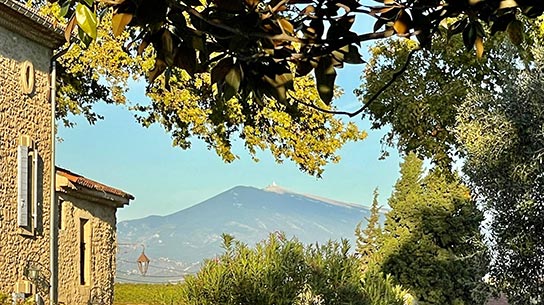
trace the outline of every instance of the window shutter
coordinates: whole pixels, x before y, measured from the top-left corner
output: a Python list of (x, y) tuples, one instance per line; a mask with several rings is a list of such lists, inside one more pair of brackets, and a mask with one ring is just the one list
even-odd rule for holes
[(28, 152), (30, 147), (21, 145), (18, 148), (18, 210), (18, 225), (21, 227), (28, 227), (28, 222), (29, 186), (29, 173), (28, 169), (29, 165), (29, 156)]

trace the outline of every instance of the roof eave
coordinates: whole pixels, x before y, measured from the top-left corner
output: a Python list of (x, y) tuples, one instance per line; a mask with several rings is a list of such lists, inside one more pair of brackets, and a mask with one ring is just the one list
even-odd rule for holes
[(64, 28), (56, 23), (54, 20), (45, 16), (17, 1), (9, 0), (0, 0), (0, 25), (27, 38), (51, 49), (56, 49), (65, 43), (64, 32)]

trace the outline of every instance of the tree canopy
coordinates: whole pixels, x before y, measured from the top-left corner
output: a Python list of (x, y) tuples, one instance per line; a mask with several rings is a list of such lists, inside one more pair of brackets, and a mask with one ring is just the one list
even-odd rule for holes
[(471, 199), (469, 189), (457, 179), (452, 180), (437, 168), (424, 175), (423, 162), (413, 154), (409, 154), (401, 166), (401, 175), (388, 202), (391, 209), (387, 214), (377, 259), (374, 267), (392, 276), (397, 283), (411, 291), (420, 304), (485, 304), (485, 295), (479, 295), (487, 268), (488, 257), (480, 229), (483, 213), (476, 208), (475, 202)]
[(531, 70), (522, 71), (510, 78), (503, 88), (502, 94), (498, 96), (485, 93), (474, 93), (468, 96), (459, 111), (456, 132), (467, 155), (464, 171), (470, 179), (471, 186), (475, 190), (489, 215), (492, 240), (491, 246), (494, 256), (491, 272), (493, 279), (508, 296), (510, 304), (542, 304), (544, 300), (544, 201), (542, 195), (544, 191), (544, 137), (542, 132), (544, 125), (544, 48), (538, 48), (535, 52), (536, 60)]
[[(508, 77), (520, 70), (524, 58), (528, 56), (527, 45), (519, 48), (505, 41), (505, 35), (496, 35), (487, 41), (489, 48), (485, 55), (485, 62), (464, 50), (462, 38), (457, 36), (450, 37), (447, 28), (443, 27), (434, 39), (432, 48), (421, 50), (413, 55), (411, 62), (401, 77), (397, 79), (391, 89), (384, 92), (365, 110), (364, 115), (369, 117), (373, 128), (391, 127), (382, 141), (388, 146), (395, 146), (404, 153), (414, 152), (421, 158), (428, 158), (440, 165), (448, 167), (454, 158), (460, 154), (458, 141), (452, 129), (456, 124), (457, 109), (471, 92), (492, 92), (503, 86)], [(360, 88), (355, 91), (362, 101), (377, 93), (405, 62), (406, 56), (417, 46), (413, 41), (396, 39), (379, 42), (370, 47), (371, 58), (365, 68)]]
[[(439, 165), (450, 166), (453, 159), (461, 157), (464, 162), (463, 171), (465, 180), (471, 188), (474, 197), (489, 217), (489, 245), (493, 254), (490, 271), (495, 284), (509, 296), (513, 304), (526, 304), (544, 298), (541, 288), (543, 275), (534, 273), (543, 269), (542, 212), (543, 202), (537, 194), (541, 193), (539, 180), (544, 170), (541, 165), (541, 95), (543, 25), (541, 18), (523, 23), (526, 30), (523, 44), (505, 43), (506, 35), (496, 35), (488, 40), (489, 47), (482, 61), (466, 53), (460, 37), (450, 37), (444, 28), (434, 39), (433, 48), (413, 54), (412, 64), (395, 84), (395, 90), (384, 92), (366, 111), (376, 129), (387, 125), (392, 126), (384, 141), (391, 146), (395, 145), (405, 153), (414, 152), (422, 158), (429, 158)], [(410, 41), (391, 40), (378, 43), (371, 48), (372, 57), (365, 71), (363, 84), (358, 92), (362, 96), (371, 95), (385, 83), (378, 75), (391, 75), (404, 63), (406, 54), (414, 47)]]
[[(320, 177), (325, 164), (340, 160), (337, 150), (347, 142), (363, 140), (367, 135), (352, 122), (347, 123), (329, 113), (317, 112), (307, 107), (297, 107), (292, 103), (282, 103), (272, 98), (260, 101), (248, 99), (244, 100), (237, 96), (224, 100), (216, 99), (217, 87), (211, 83), (211, 74), (207, 72), (192, 75), (181, 69), (173, 69), (171, 73), (157, 76), (154, 83), (149, 85), (146, 93), (151, 102), (131, 106), (139, 122), (146, 127), (155, 124), (161, 125), (172, 137), (174, 146), (189, 149), (194, 139), (202, 140), (226, 162), (231, 162), (238, 157), (232, 150), (233, 142), (240, 141), (255, 160), (260, 150), (269, 150), (276, 161), (291, 160), (303, 171)], [(91, 124), (102, 117), (93, 110), (94, 104), (100, 100), (110, 103), (125, 104), (130, 82), (143, 77), (154, 64), (156, 55), (152, 48), (145, 49), (140, 56), (132, 56), (126, 52), (123, 43), (130, 36), (127, 31), (116, 38), (111, 31), (112, 12), (106, 12), (101, 16), (95, 39), (87, 46), (71, 44), (66, 53), (59, 58), (59, 86), (57, 104), (57, 118), (63, 120), (65, 125), (72, 126), (69, 114), (83, 114)], [(310, 76), (295, 79), (290, 94), (297, 99), (309, 103), (319, 99), (314, 79)], [(60, 6), (54, 5), (43, 9), (58, 18), (59, 22), (67, 21), (60, 15)], [(338, 96), (342, 93), (338, 88), (333, 95)], [(329, 107), (318, 100), (320, 107)]]
[[(209, 0), (52, 0), (59, 3), (60, 14), (68, 18), (67, 38), (75, 31), (80, 42), (87, 45), (98, 36), (98, 20), (105, 11), (112, 11), (111, 28), (115, 35), (129, 34), (126, 38), (124, 47), (133, 56), (143, 53), (150, 44), (156, 54), (153, 68), (148, 70), (148, 82), (153, 83), (161, 73), (166, 75), (165, 87), (168, 87), (169, 76), (178, 68), (191, 75), (206, 72), (211, 72), (211, 83), (217, 87), (216, 99), (226, 101), (236, 95), (242, 100), (264, 101), (269, 96), (282, 103), (294, 98), (288, 94), (293, 87), (294, 76), (306, 76), (313, 70), (320, 98), (328, 105), (332, 100), (337, 69), (348, 63), (356, 64), (364, 62), (360, 55), (360, 42), (397, 35), (403, 37), (414, 37), (422, 47), (430, 46), (434, 36), (447, 18), (458, 18), (448, 28), (451, 35), (462, 34), (464, 45), (470, 49), (475, 49), (478, 57), (482, 57), (487, 27), (490, 34), (507, 30), (515, 42), (520, 42), (522, 31), (518, 15), (534, 18), (544, 13), (544, 3), (528, 0), (474, 0), (468, 1), (446, 0), (380, 0), (369, 4), (353, 0)], [(374, 19), (374, 27), (363, 34), (352, 29), (356, 17), (369, 16)], [(310, 103), (311, 107), (320, 108), (317, 104)]]

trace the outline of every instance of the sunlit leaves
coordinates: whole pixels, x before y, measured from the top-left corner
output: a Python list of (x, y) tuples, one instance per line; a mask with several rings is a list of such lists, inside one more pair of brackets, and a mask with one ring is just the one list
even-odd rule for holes
[(403, 10), (400, 10), (395, 21), (394, 20), (393, 27), (397, 34), (407, 34), (412, 27), (412, 20), (408, 13)]
[[(185, 278), (184, 284), (180, 287), (182, 291), (182, 304), (193, 305), (209, 305), (222, 304), (227, 305), (250, 304), (306, 305), (311, 304), (321, 304), (325, 299), (332, 304), (366, 305), (371, 303), (363, 292), (360, 280), (360, 274), (356, 258), (349, 253), (349, 244), (347, 240), (336, 242), (330, 241), (322, 245), (305, 245), (295, 239), (287, 239), (282, 233), (269, 235), (268, 240), (262, 241), (251, 247), (235, 240), (224, 241), (225, 253), (214, 259), (207, 260), (198, 273)], [(390, 287), (392, 283), (383, 284), (379, 279), (367, 278), (368, 285), (381, 292)], [(403, 304), (399, 295), (391, 305)]]
[(391, 209), (387, 214), (375, 265), (370, 267), (391, 275), (395, 281), (411, 292), (419, 304), (483, 304), (485, 300), (479, 299), (476, 290), (483, 283), (482, 278), (487, 273), (487, 264), (489, 260), (480, 229), (480, 224), (483, 219), (483, 213), (477, 209), (476, 204), (471, 198), (468, 188), (461, 183), (458, 177), (451, 177), (437, 168), (425, 172), (422, 160), (417, 159), (414, 154), (408, 154), (401, 166), (401, 176), (395, 185), (389, 204)]
[(542, 129), (544, 125), (543, 57), (544, 51), (539, 47), (535, 52), (535, 61), (531, 70), (509, 75), (500, 96), (489, 94), (471, 94), (461, 106), (457, 116), (459, 123), (455, 130), (466, 153), (464, 171), (470, 179), (473, 188), (477, 190), (481, 201), (490, 217), (490, 229), (492, 233), (492, 248), (495, 257), (491, 271), (492, 278), (509, 297), (509, 303), (519, 305), (532, 303), (544, 295), (542, 280), (544, 276), (544, 220), (544, 179), (544, 155), (542, 151), (544, 140)]
[(112, 20), (112, 29), (113, 33), (115, 36), (119, 36), (124, 30), (126, 26), (132, 19), (132, 14), (122, 13), (118, 13), (113, 15)]
[(89, 7), (82, 3), (78, 3), (75, 7), (75, 14), (78, 25), (83, 31), (93, 39), (96, 39), (97, 35), (97, 25), (98, 23), (96, 15)]
[[(438, 164), (449, 166), (453, 156), (460, 152), (456, 149), (458, 142), (451, 130), (456, 123), (457, 108), (463, 101), (469, 92), (477, 90), (492, 91), (499, 87), (506, 78), (511, 76), (518, 68), (515, 63), (519, 58), (518, 52), (500, 35), (487, 39), (485, 58), (481, 59), (474, 55), (475, 43), (478, 47), (478, 52), (484, 52), (483, 43), (478, 42), (478, 36), (474, 36), (468, 53), (460, 36), (449, 36), (450, 31), (463, 32), (469, 23), (465, 18), (458, 21), (452, 20), (447, 30), (443, 30), (443, 38), (436, 39), (433, 43), (436, 48), (418, 51), (414, 56), (411, 64), (401, 78), (388, 90), (381, 95), (368, 109), (367, 113), (372, 121), (375, 129), (388, 125), (392, 128), (383, 139), (383, 143), (393, 146), (404, 152), (415, 152), (422, 158), (429, 158)], [(381, 88), (392, 73), (405, 62), (405, 56), (413, 46), (413, 42), (409, 40), (396, 40), (385, 43), (379, 43), (371, 49), (372, 57), (365, 73), (365, 82), (358, 93), (368, 97)], [(484, 65), (481, 60), (486, 60)]]
[(482, 58), (484, 52), (483, 37), (479, 36), (477, 36), (474, 43), (475, 49), (476, 51), (476, 55), (478, 59)]

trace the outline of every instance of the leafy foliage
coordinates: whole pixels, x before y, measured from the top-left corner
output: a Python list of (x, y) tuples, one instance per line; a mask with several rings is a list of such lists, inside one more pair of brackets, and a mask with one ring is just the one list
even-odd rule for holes
[[(536, 157), (522, 157), (538, 150), (539, 144), (538, 135), (525, 133), (539, 128), (538, 110), (534, 110), (526, 100), (534, 101), (538, 105), (537, 99), (529, 98), (528, 91), (536, 98), (540, 95), (532, 91), (540, 85), (537, 81), (531, 85), (528, 79), (538, 79), (538, 73), (529, 78), (524, 70), (533, 70), (540, 65), (534, 58), (540, 58), (539, 49), (543, 41), (542, 17), (535, 22), (523, 22), (526, 29), (522, 45), (503, 43), (500, 34), (485, 43), (490, 46), (483, 56), (491, 60), (483, 62), (464, 52), (462, 42), (454, 36), (449, 38), (446, 31), (443, 38), (435, 38), (432, 49), (420, 51), (414, 55), (411, 65), (396, 83), (396, 90), (387, 91), (367, 108), (376, 129), (391, 123), (392, 129), (384, 140), (389, 145), (397, 144), (403, 152), (414, 151), (420, 157), (432, 158), (437, 164), (446, 165), (457, 155), (466, 156), (467, 163), (464, 168), (473, 191), (484, 204), (485, 209), (495, 219), (488, 228), (494, 234), (504, 235), (503, 238), (494, 237), (495, 256), (500, 258), (493, 262), (495, 272), (494, 280), (502, 284), (502, 288), (512, 293), (511, 303), (518, 299), (521, 304), (528, 302), (526, 290), (533, 289), (533, 301), (536, 286), (541, 285), (533, 274), (524, 270), (540, 270), (539, 252), (531, 247), (542, 244), (538, 230), (529, 229), (524, 219), (532, 216), (539, 217), (539, 204), (524, 205), (532, 208), (517, 211), (517, 206), (538, 192), (538, 181), (533, 179), (542, 171)], [(391, 74), (396, 67), (403, 63), (405, 55), (412, 46), (405, 41), (394, 40), (381, 43), (371, 49), (374, 55), (366, 72), (366, 82), (358, 94), (367, 95), (381, 87), (380, 80), (376, 75)], [(525, 177), (529, 171), (532, 175), (521, 188), (518, 177)], [(527, 259), (520, 253), (530, 253)], [(500, 222), (495, 213), (502, 215)], [(539, 223), (531, 222), (530, 227)]]
[[(114, 34), (120, 34), (124, 28), (129, 32), (133, 54), (151, 44), (156, 52), (154, 68), (149, 71), (148, 78), (151, 83), (161, 74), (169, 75), (174, 67), (184, 69), (188, 74), (212, 72), (212, 83), (217, 86), (219, 99), (226, 101), (237, 94), (243, 100), (247, 99), (262, 100), (266, 97), (273, 98), (283, 103), (288, 99), (287, 90), (292, 89), (294, 76), (290, 64), (296, 65), (296, 76), (303, 76), (314, 72), (320, 98), (328, 105), (332, 101), (336, 71), (346, 63), (363, 63), (358, 48), (360, 42), (388, 37), (395, 34), (402, 37), (414, 36), (422, 46), (429, 46), (442, 21), (456, 16), (460, 19), (449, 28), (451, 35), (462, 34), (464, 45), (470, 49), (475, 48), (477, 57), (482, 57), (484, 49), (485, 26), (489, 27), (491, 35), (498, 31), (508, 31), (513, 42), (520, 43), (523, 32), (517, 16), (522, 14), (532, 19), (544, 13), (544, 4), (528, 0), (482, 0), (478, 1), (430, 0), (379, 1), (378, 5), (364, 5), (356, 0), (269, 0), (265, 1), (247, 0), (156, 0), (51, 0), (59, 3), (61, 15), (66, 16), (75, 26), (68, 27), (69, 34), (77, 29), (80, 42), (87, 45), (95, 38), (98, 25), (97, 17), (107, 10), (113, 11), (112, 26)], [(354, 32), (352, 26), (359, 15), (372, 16), (375, 20), (373, 30), (363, 34)]]
[(225, 254), (206, 262), (200, 271), (194, 276), (188, 277), (182, 287), (185, 304), (279, 304), (314, 304), (313, 300), (317, 300), (319, 304), (366, 304), (359, 280), (360, 275), (356, 258), (349, 254), (349, 246), (346, 240), (341, 243), (331, 242), (324, 245), (304, 247), (298, 240), (287, 240), (281, 235), (271, 234), (269, 239), (260, 243), (253, 249), (230, 238), (225, 239)]
[[(348, 141), (357, 141), (366, 138), (366, 133), (359, 130), (355, 124), (343, 122), (331, 114), (316, 112), (306, 107), (299, 109), (293, 104), (284, 104), (272, 99), (267, 99), (263, 103), (232, 98), (224, 102), (213, 99), (213, 87), (210, 82), (210, 75), (202, 74), (198, 79), (181, 72), (170, 77), (170, 91), (163, 90), (160, 85), (152, 87), (148, 94), (154, 102), (148, 106), (138, 107), (145, 115), (140, 116), (140, 122), (145, 126), (155, 123), (161, 124), (173, 137), (175, 145), (184, 148), (190, 148), (190, 135), (196, 136), (208, 144), (227, 162), (237, 159), (231, 150), (233, 138), (237, 136), (243, 140), (246, 147), (254, 158), (259, 150), (269, 150), (278, 162), (288, 159), (292, 160), (304, 171), (314, 175), (320, 176), (326, 163), (339, 161), (339, 156), (334, 153)], [(317, 93), (312, 79), (307, 77), (298, 79), (294, 83), (294, 90), (290, 93), (300, 99), (308, 102), (317, 98)], [(165, 81), (161, 76), (160, 82)]]
[[(450, 37), (446, 29), (442, 28), (439, 35), (434, 40), (432, 48), (419, 51), (412, 58), (409, 66), (402, 76), (394, 84), (391, 89), (384, 92), (366, 109), (365, 114), (369, 116), (374, 128), (392, 127), (381, 141), (388, 146), (397, 146), (403, 153), (414, 152), (421, 158), (429, 158), (438, 164), (447, 167), (459, 152), (457, 139), (452, 131), (456, 124), (456, 115), (458, 106), (465, 101), (468, 94), (474, 91), (492, 92), (503, 86), (504, 81), (519, 69), (523, 58), (529, 57), (528, 44), (524, 44), (520, 52), (518, 48), (503, 42), (504, 36), (498, 35), (487, 41), (489, 48), (485, 55), (487, 61), (483, 62), (464, 50), (462, 39), (458, 36)], [(406, 59), (408, 52), (417, 47), (413, 42), (406, 40), (390, 40), (379, 42), (370, 49), (372, 56), (363, 76), (363, 83), (356, 93), (361, 100), (366, 100), (383, 86), (385, 82)]]
[(450, 180), (437, 167), (424, 176), (421, 160), (413, 154), (409, 154), (401, 166), (401, 177), (397, 182), (389, 202), (391, 210), (386, 216), (382, 245), (378, 253), (380, 260), (377, 265), (378, 269), (392, 276), (395, 281), (412, 292), (420, 304), (484, 304), (483, 297), (473, 295), (478, 289), (487, 270), (487, 252), (479, 229), (483, 216), (470, 197), (468, 189), (456, 179)]
[(0, 292), (0, 305), (6, 305), (11, 304), (11, 300), (8, 294), (6, 293)]
[(377, 272), (373, 270), (364, 273), (362, 283), (364, 292), (370, 301), (369, 305), (409, 305), (416, 304), (414, 299), (410, 293), (399, 285), (395, 284), (394, 279), (389, 275), (383, 275), (383, 273)]
[(494, 254), (492, 277), (508, 295), (510, 304), (539, 304), (544, 302), (544, 232), (544, 201), (542, 195), (544, 191), (544, 151), (544, 137), (542, 132), (544, 124), (544, 81), (544, 49), (537, 49), (535, 66), (530, 70), (519, 73), (508, 82), (500, 96), (485, 94), (471, 94), (458, 113), (459, 124), (457, 134), (467, 153), (467, 159), (464, 170), (470, 178), (471, 184), (478, 194), (491, 218), (492, 247)]
[[(179, 68), (173, 68), (163, 74), (153, 72), (154, 83), (148, 87), (147, 94), (152, 103), (134, 106), (140, 124), (147, 127), (153, 124), (160, 124), (172, 135), (173, 145), (185, 149), (191, 148), (191, 141), (195, 139), (203, 140), (226, 162), (233, 162), (237, 157), (232, 150), (232, 143), (240, 138), (255, 161), (260, 150), (269, 150), (278, 162), (288, 159), (294, 161), (301, 169), (313, 175), (320, 176), (326, 163), (337, 162), (340, 158), (335, 152), (347, 142), (363, 140), (367, 133), (360, 131), (354, 123), (345, 123), (328, 113), (317, 113), (306, 106), (300, 107), (292, 102), (281, 103), (274, 99), (266, 98), (262, 100), (242, 99), (233, 95), (227, 100), (217, 99), (218, 89), (212, 82), (215, 73), (189, 73)], [(139, 79), (156, 65), (157, 53), (151, 48), (143, 47), (139, 49), (141, 56), (131, 56), (122, 42), (131, 35), (127, 32), (122, 32), (115, 38), (109, 27), (116, 15), (107, 13), (99, 19), (100, 23), (97, 29), (97, 39), (89, 43), (87, 49), (75, 43), (60, 59), (57, 117), (63, 119), (66, 125), (71, 126), (69, 114), (83, 114), (91, 124), (102, 117), (93, 111), (94, 104), (99, 100), (122, 105), (127, 102), (125, 97), (130, 79)], [(285, 92), (297, 100), (309, 103), (319, 99), (313, 78), (308, 76), (294, 81), (291, 90)], [(59, 15), (61, 7), (54, 5), (44, 10)], [(237, 78), (235, 73), (228, 77), (235, 83)], [(317, 104), (325, 108), (329, 107), (318, 100)], [(336, 97), (341, 91), (335, 90)], [(218, 65), (216, 69), (223, 69)]]
[(370, 217), (366, 219), (367, 221), (367, 225), (364, 230), (361, 230), (362, 221), (357, 225), (355, 230), (356, 242), (356, 251), (360, 258), (362, 271), (366, 271), (371, 260), (380, 247), (380, 245), (382, 230), (380, 224), (380, 208), (378, 205), (378, 189), (376, 188), (374, 192), (373, 202), (370, 211)]

